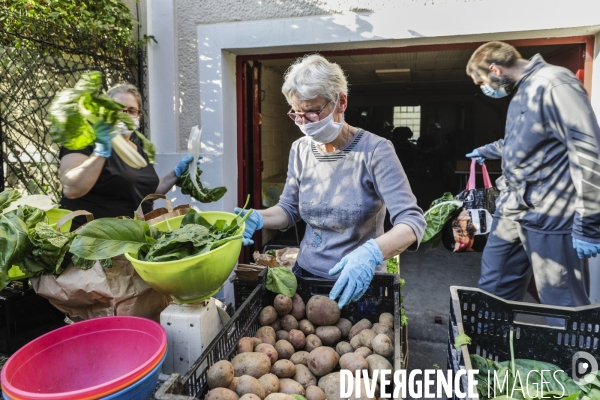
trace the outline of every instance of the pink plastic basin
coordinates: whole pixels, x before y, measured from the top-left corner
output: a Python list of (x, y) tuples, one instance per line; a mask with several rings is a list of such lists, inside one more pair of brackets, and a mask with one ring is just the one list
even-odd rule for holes
[(167, 339), (166, 333), (159, 323), (143, 318), (122, 316), (98, 318), (80, 322), (52, 331), (27, 344), (10, 357), (1, 372), (2, 389), (13, 399), (90, 399), (109, 395), (138, 380), (156, 366), (165, 354)]

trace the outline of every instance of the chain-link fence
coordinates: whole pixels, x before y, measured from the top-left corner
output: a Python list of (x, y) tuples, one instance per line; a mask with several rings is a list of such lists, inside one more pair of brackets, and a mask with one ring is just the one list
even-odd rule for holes
[[(0, 31), (0, 191), (10, 187), (24, 194), (48, 194), (59, 200), (61, 195), (59, 176), (58, 146), (52, 142), (49, 132), (49, 124), (46, 120), (48, 107), (56, 94), (67, 87), (72, 87), (83, 72), (98, 70), (103, 72), (105, 89), (117, 83), (126, 81), (136, 85), (144, 95), (145, 54), (137, 49), (117, 48), (91, 34), (87, 35), (80, 32), (64, 35), (52, 35), (60, 29), (48, 22), (33, 19), (12, 13), (0, 7), (1, 22)], [(6, 27), (20, 27), (11, 29)]]

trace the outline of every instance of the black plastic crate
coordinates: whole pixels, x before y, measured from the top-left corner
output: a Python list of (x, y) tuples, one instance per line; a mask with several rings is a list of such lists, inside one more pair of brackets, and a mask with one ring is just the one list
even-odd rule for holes
[[(470, 353), (502, 362), (510, 359), (510, 351), (509, 336), (511, 328), (514, 329), (513, 343), (515, 358), (539, 360), (555, 364), (570, 375), (572, 368), (572, 356), (579, 351), (585, 351), (591, 354), (600, 362), (599, 342), (600, 338), (600, 305), (573, 308), (552, 306), (504, 300), (479, 289), (466, 287), (450, 286), (451, 296), (448, 341), (448, 368), (453, 370), (455, 375), (459, 369), (471, 370)], [(470, 345), (463, 346), (457, 351), (454, 347), (455, 338), (463, 332), (473, 340)], [(564, 319), (564, 326), (550, 326), (545, 324), (546, 317)], [(464, 375), (461, 384), (461, 391), (466, 394), (467, 380)], [(543, 317), (542, 323), (525, 322), (527, 319)], [(457, 400), (456, 393), (453, 398)]]
[(238, 310), (249, 296), (253, 293), (254, 289), (259, 285), (259, 282), (253, 282), (240, 280), (237, 276), (233, 281), (234, 294), (235, 306), (235, 310)]
[[(211, 343), (185, 375), (173, 374), (156, 393), (155, 398), (159, 400), (175, 400), (204, 399), (208, 391), (206, 384), (206, 374), (211, 365), (222, 359), (231, 359), (236, 355), (237, 343), (242, 336), (253, 336), (260, 327), (258, 316), (262, 308), (272, 303), (275, 294), (267, 290), (264, 283), (266, 275), (266, 270), (259, 275), (259, 284), (236, 312), (229, 322)], [(394, 314), (395, 352), (394, 359), (392, 363), (395, 370), (404, 369), (406, 344), (404, 342), (404, 331), (400, 321), (400, 311), (399, 274), (375, 274), (366, 294), (356, 303), (352, 303), (342, 309), (341, 316), (350, 320), (353, 324), (364, 318), (377, 322), (380, 313), (387, 312)], [(305, 302), (320, 288), (330, 290), (336, 281), (298, 277), (298, 288), (297, 292)]]

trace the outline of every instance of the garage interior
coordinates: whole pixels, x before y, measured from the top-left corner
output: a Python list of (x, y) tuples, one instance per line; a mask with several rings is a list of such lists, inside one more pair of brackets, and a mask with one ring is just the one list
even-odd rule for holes
[[(465, 73), (465, 67), (477, 44), (454, 46), (431, 46), (416, 48), (404, 48), (366, 51), (322, 52), (325, 57), (341, 66), (346, 73), (349, 84), (349, 106), (345, 118), (348, 123), (392, 140), (421, 209), (426, 210), (431, 202), (447, 191), (457, 194), (465, 187), (469, 161), (463, 156), (476, 147), (498, 140), (504, 136), (504, 125), (510, 96), (503, 99), (492, 99), (484, 95)], [(284, 73), (300, 54), (280, 55), (275, 58), (260, 57), (255, 63), (260, 63), (259, 87), (261, 186), (262, 197), (260, 206), (265, 208), (276, 204), (285, 182), (289, 152), (292, 142), (303, 135), (286, 115), (290, 108), (281, 92)], [(542, 39), (530, 45), (516, 46), (525, 59), (540, 53), (547, 62), (566, 67), (579, 76), (583, 76), (585, 43), (545, 44)], [(302, 238), (303, 228), (299, 225), (298, 229), (291, 229), (285, 232), (263, 230), (262, 243), (294, 245)], [(500, 174), (500, 161), (486, 161), (492, 180)], [(396, 128), (407, 125), (411, 131)]]

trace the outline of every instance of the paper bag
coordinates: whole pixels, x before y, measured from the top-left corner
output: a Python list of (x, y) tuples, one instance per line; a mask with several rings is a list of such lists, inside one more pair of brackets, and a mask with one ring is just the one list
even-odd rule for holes
[(54, 275), (47, 275), (31, 278), (32, 286), (37, 294), (48, 299), (52, 305), (69, 316), (75, 322), (103, 316), (138, 316), (160, 321), (160, 314), (169, 304), (170, 298), (156, 291), (140, 278), (130, 262), (123, 256), (113, 257), (113, 267), (105, 268), (97, 261), (90, 270), (82, 270), (70, 265), (58, 276)]
[[(152, 225), (167, 219), (183, 215), (185, 215), (192, 207), (188, 204), (182, 205), (172, 208), (171, 202), (165, 195), (159, 194), (150, 194), (143, 199), (135, 213), (137, 219), (140, 220), (145, 221)], [(162, 208), (157, 208), (144, 215), (143, 212), (142, 205), (145, 201), (149, 200), (160, 199), (164, 199), (167, 205), (167, 208), (161, 207)]]

